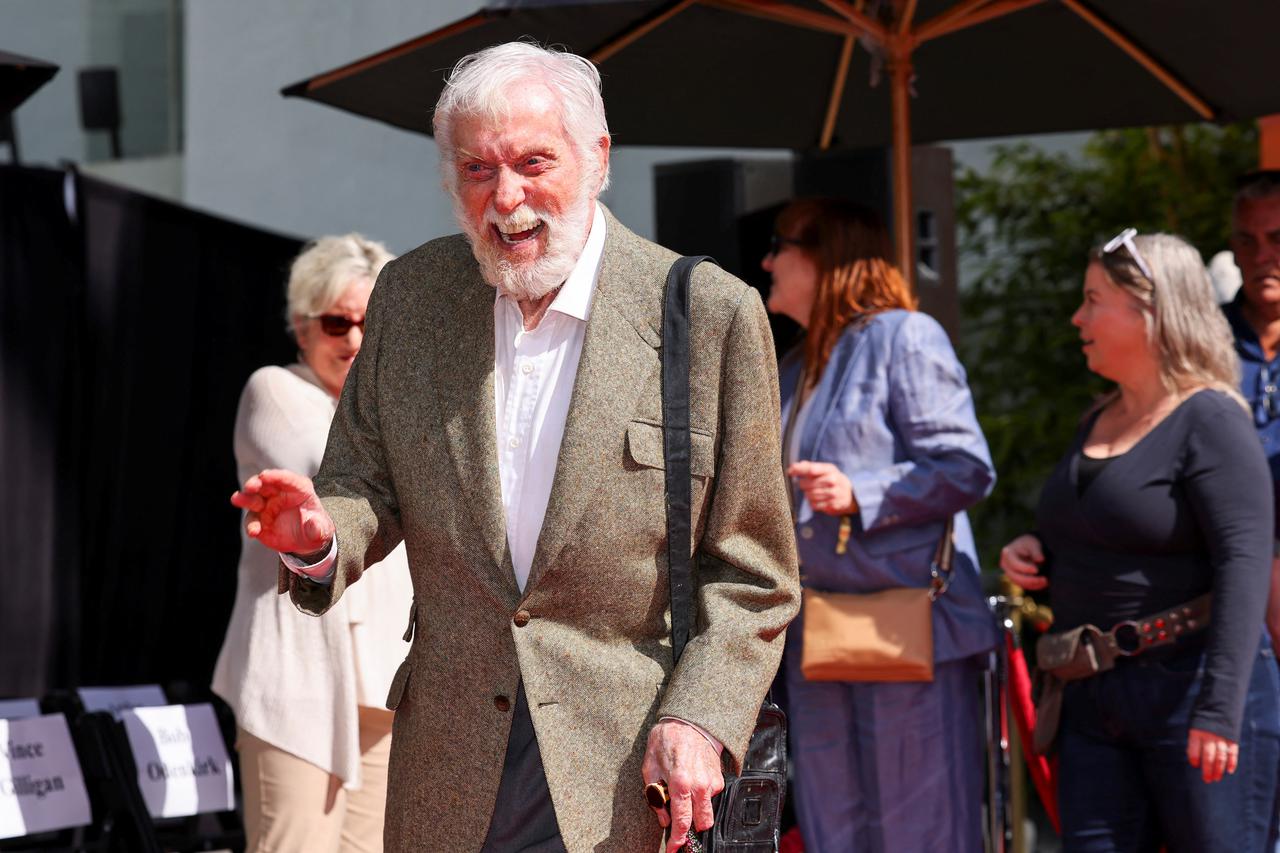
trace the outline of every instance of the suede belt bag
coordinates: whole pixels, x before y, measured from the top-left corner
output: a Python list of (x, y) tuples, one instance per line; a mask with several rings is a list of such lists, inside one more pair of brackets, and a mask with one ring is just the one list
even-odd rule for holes
[(1204, 630), (1210, 621), (1212, 595), (1205, 594), (1175, 607), (1147, 616), (1121, 622), (1105, 631), (1089, 623), (1064, 632), (1045, 634), (1038, 639), (1036, 646), (1036, 718), (1033, 736), (1033, 749), (1039, 755), (1047, 755), (1052, 751), (1060, 722), (1065, 684), (1114, 669), (1119, 658), (1138, 656), (1152, 649), (1170, 645)]
[(950, 583), (954, 551), (954, 520), (952, 516), (947, 521), (930, 566), (931, 580), (929, 586), (894, 588), (864, 595), (803, 589), (803, 640), (801, 668), (804, 677), (811, 681), (873, 682), (929, 682), (933, 681), (934, 659), (932, 608), (937, 598), (945, 593)]

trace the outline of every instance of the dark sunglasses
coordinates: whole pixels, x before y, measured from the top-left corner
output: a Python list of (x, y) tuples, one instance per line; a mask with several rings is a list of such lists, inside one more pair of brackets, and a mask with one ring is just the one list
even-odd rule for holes
[(319, 320), (321, 329), (327, 336), (340, 337), (347, 335), (354, 325), (364, 332), (365, 319), (355, 321), (344, 315), (332, 314), (323, 314), (313, 318)]
[(810, 245), (807, 241), (786, 237), (775, 233), (771, 235), (770, 241), (769, 254), (775, 255), (781, 252), (786, 245), (792, 245), (802, 247)]

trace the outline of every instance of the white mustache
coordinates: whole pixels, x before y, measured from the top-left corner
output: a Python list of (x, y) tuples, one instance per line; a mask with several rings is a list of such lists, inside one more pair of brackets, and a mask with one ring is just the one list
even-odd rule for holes
[(523, 204), (509, 214), (503, 215), (490, 208), (486, 213), (485, 222), (497, 227), (502, 232), (507, 234), (518, 233), (532, 229), (541, 221), (546, 221), (547, 217), (541, 216), (529, 206)]

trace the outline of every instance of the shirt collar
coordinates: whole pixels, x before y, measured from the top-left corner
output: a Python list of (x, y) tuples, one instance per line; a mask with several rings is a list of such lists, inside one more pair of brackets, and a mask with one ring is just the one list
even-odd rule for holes
[[(594, 212), (589, 233), (583, 249), (575, 265), (549, 307), (547, 312), (557, 312), (586, 322), (589, 318), (605, 244), (606, 222), (599, 202), (593, 202)], [(499, 292), (497, 299), (507, 299), (512, 308), (517, 308), (514, 301)]]
[(577, 262), (548, 310), (565, 314), (585, 322), (589, 317), (605, 241), (606, 223), (599, 203), (593, 202), (594, 213), (590, 230), (583, 250)]
[(1260, 341), (1255, 331), (1244, 315), (1243, 308), (1245, 297), (1242, 287), (1234, 299), (1229, 303), (1223, 306), (1223, 311), (1230, 325), (1239, 353), (1256, 361), (1265, 361)]

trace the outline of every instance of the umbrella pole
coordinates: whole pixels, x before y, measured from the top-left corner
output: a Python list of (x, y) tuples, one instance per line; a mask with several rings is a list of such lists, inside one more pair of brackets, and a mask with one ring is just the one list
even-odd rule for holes
[(894, 56), (888, 64), (891, 79), (892, 117), (893, 217), (898, 267), (911, 289), (915, 291), (916, 269), (914, 247), (914, 220), (912, 198), (910, 110), (910, 84), (912, 73), (910, 54)]

